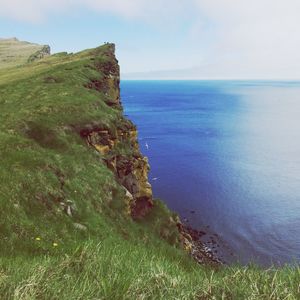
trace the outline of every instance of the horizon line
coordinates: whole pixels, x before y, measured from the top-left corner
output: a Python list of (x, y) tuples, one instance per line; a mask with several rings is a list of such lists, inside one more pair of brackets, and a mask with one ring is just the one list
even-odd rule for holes
[(290, 82), (292, 81), (296, 82), (300, 82), (300, 78), (289, 78), (291, 79), (283, 78), (284, 79), (276, 78), (241, 78), (192, 78), (128, 78), (122, 79), (121, 75), (121, 80), (132, 81), (286, 81)]

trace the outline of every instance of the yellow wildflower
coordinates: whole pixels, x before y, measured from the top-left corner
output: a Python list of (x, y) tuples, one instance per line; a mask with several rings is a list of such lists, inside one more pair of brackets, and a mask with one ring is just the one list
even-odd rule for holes
[(54, 242), (53, 245), (53, 247), (57, 247), (58, 245), (58, 244)]
[(42, 239), (40, 237), (36, 237), (35, 239), (36, 241), (40, 241)]

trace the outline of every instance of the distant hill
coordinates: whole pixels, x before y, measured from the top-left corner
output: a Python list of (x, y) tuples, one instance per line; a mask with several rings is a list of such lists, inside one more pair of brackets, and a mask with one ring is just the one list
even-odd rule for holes
[(46, 45), (40, 45), (18, 40), (18, 39), (14, 38), (4, 39), (0, 37), (0, 69), (21, 65), (34, 60), (42, 58), (45, 56), (50, 55), (50, 47)]

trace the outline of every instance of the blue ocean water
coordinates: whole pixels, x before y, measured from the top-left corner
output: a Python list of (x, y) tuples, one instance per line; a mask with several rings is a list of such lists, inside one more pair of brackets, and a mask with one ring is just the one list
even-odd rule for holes
[(143, 154), (149, 157), (151, 167), (150, 178), (155, 197), (163, 199), (171, 209), (179, 213), (184, 220), (196, 228), (217, 234), (224, 247), (220, 251), (227, 262), (237, 261), (244, 263), (252, 261), (265, 265), (290, 263), (300, 260), (300, 82), (244, 81), (122, 81), (121, 86), (122, 99), (125, 109), (125, 114), (138, 125), (140, 145)]

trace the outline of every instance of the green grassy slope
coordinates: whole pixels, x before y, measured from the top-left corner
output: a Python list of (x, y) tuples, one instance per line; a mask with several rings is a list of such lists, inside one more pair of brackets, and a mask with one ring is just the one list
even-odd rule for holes
[(0, 39), (0, 69), (21, 65), (25, 63), (30, 59), (32, 59), (35, 53), (42, 50), (46, 46), (43, 46), (26, 42), (20, 41), (15, 38), (9, 39)]
[[(91, 80), (102, 78), (103, 74), (92, 67), (95, 62), (104, 66), (116, 64), (113, 52), (113, 45), (107, 45), (72, 55), (61, 53), (21, 67), (0, 70), (0, 209), (0, 299), (300, 299), (300, 269), (262, 270), (256, 267), (222, 267), (214, 269), (196, 264), (184, 251), (160, 238), (161, 230), (166, 228), (171, 214), (160, 202), (156, 202), (150, 214), (144, 220), (134, 221), (126, 214), (123, 190), (103, 161), (101, 156), (80, 137), (78, 130), (90, 124), (96, 124), (114, 129), (128, 126), (128, 121), (123, 117), (122, 110), (109, 106), (109, 94), (83, 87)], [(118, 151), (127, 153), (131, 151), (125, 144)], [(66, 211), (67, 205), (73, 209), (71, 217)]]
[[(1, 210), (0, 214), (1, 238), (0, 243), (2, 252), (10, 253), (19, 249), (23, 253), (48, 252), (46, 241), (55, 241), (61, 244), (76, 243), (74, 237), (95, 233), (97, 226), (103, 225), (99, 216), (107, 208), (107, 214), (115, 212), (108, 207), (116, 205), (119, 196), (121, 202), (123, 194), (113, 175), (102, 161), (100, 155), (87, 146), (76, 130), (93, 122), (104, 124), (112, 128), (125, 122), (120, 111), (105, 105), (105, 95), (85, 88), (84, 84), (91, 78), (98, 76), (98, 72), (89, 67), (92, 58), (96, 57), (100, 61), (110, 60), (111, 50), (106, 46), (90, 52), (86, 51), (77, 55), (56, 55), (37, 63), (29, 64), (21, 68), (0, 71), (0, 119), (0, 150), (2, 159), (0, 173), (1, 187), (0, 192)], [(65, 214), (62, 208), (70, 203), (76, 208), (72, 218)], [(75, 222), (88, 227), (88, 234), (79, 232), (74, 226)], [(37, 249), (34, 237), (43, 237), (42, 241)]]

